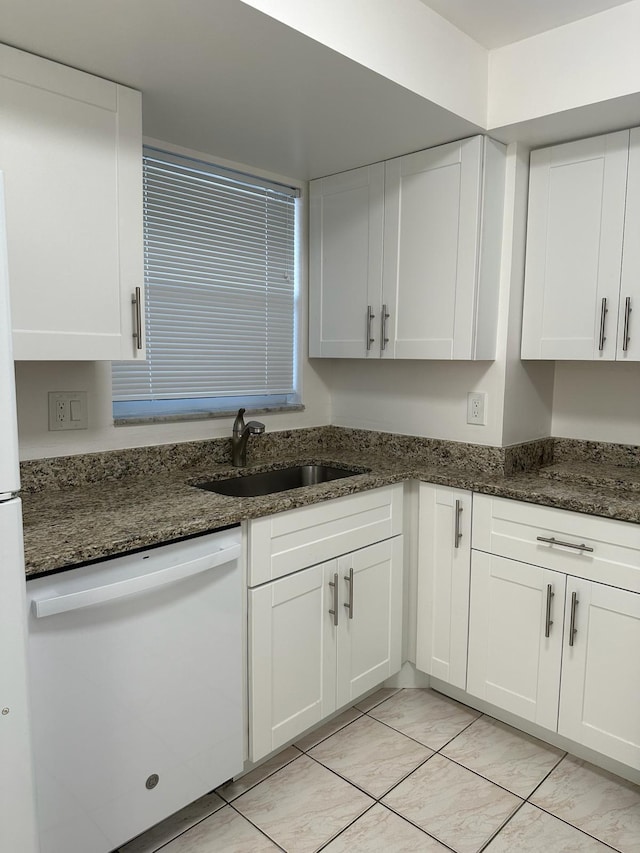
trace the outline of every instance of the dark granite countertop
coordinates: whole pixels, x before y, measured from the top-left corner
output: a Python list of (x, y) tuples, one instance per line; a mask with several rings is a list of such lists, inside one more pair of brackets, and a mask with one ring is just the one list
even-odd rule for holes
[[(636, 523), (640, 525), (640, 466), (625, 468), (604, 463), (563, 461), (532, 471), (504, 476), (499, 470), (477, 471), (462, 458), (427, 460), (407, 454), (390, 454), (386, 448), (361, 452), (348, 447), (338, 452), (335, 448), (291, 455), (275, 454), (268, 460), (240, 471), (222, 462), (198, 460), (189, 467), (150, 471), (146, 476), (128, 475), (59, 489), (47, 488), (23, 493), (26, 573), (32, 576), (239, 523), (246, 520), (398, 482), (413, 479)], [(369, 473), (270, 495), (250, 498), (228, 497), (197, 488), (195, 482), (314, 462), (369, 469)]]

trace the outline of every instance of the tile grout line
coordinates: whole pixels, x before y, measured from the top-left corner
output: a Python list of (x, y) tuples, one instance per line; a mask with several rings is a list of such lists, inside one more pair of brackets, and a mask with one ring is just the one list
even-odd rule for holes
[(335, 735), (343, 731), (366, 715), (364, 712), (359, 712), (359, 716), (352, 720), (351, 720), (330, 734), (327, 735), (311, 745), (307, 749), (303, 749), (297, 746), (296, 747), (303, 754), (307, 755), (311, 749), (313, 749), (326, 741)]
[[(330, 772), (342, 781), (343, 781), (350, 785), (358, 791), (378, 803), (382, 797), (386, 796), (395, 785), (390, 789), (382, 794), (380, 798), (374, 796), (356, 783), (342, 775), (337, 771), (324, 764), (313, 756), (307, 754), (307, 757), (314, 761), (317, 765)], [(432, 756), (428, 756), (423, 762), (407, 774), (401, 781), (403, 781), (420, 766)]]
[(526, 799), (530, 802), (530, 799), (549, 777), (559, 766), (565, 759), (569, 753), (565, 752), (559, 759), (551, 769), (544, 777), (534, 788)]
[(523, 808), (527, 801), (523, 799), (516, 808), (505, 820), (500, 826), (479, 849), (476, 853), (482, 853), (499, 835), (503, 830), (511, 821), (519, 811)]
[(236, 808), (230, 803), (228, 804), (230, 808), (242, 819), (249, 823), (253, 827), (276, 846), (280, 850), (284, 853), (288, 853), (285, 848), (280, 845), (263, 830), (245, 815)]
[(528, 796), (526, 801), (532, 806), (549, 815), (559, 820), (566, 825), (577, 830), (592, 839), (619, 853), (624, 853), (618, 848), (614, 847), (606, 842), (589, 833), (567, 820), (557, 815), (545, 808), (530, 800), (543, 784), (559, 766), (571, 753), (565, 751), (564, 755), (558, 760), (554, 766)]
[(608, 848), (616, 853), (626, 853), (619, 848), (614, 847), (610, 844), (594, 836), (577, 826), (542, 807), (532, 802), (526, 801), (528, 804), (542, 812), (560, 821), (560, 822)]
[(452, 850), (452, 853), (457, 853), (457, 851), (449, 845), (444, 842), (440, 839), (417, 824), (409, 818), (397, 812), (385, 803), (381, 802), (379, 804), (386, 809), (412, 826), (419, 830), (428, 837), (434, 840), (448, 850)]
[[(219, 812), (223, 810), (228, 803), (222, 799), (222, 804), (217, 808), (203, 817), (196, 820), (181, 831), (177, 832), (174, 836), (151, 850), (146, 853), (157, 853), (163, 849), (169, 844), (176, 840), (200, 824), (209, 819)], [(155, 828), (158, 824), (157, 823), (144, 832), (126, 842), (125, 846)], [(122, 853), (124, 847), (120, 847), (115, 849), (112, 853)], [(208, 796), (212, 793), (217, 793), (215, 789), (202, 796)], [(166, 820), (170, 819), (173, 815), (170, 815)]]
[[(322, 767), (330, 771), (339, 778), (359, 791), (375, 800), (373, 804), (332, 839), (333, 840), (370, 810), (376, 803), (387, 809), (390, 812), (413, 826), (424, 834), (441, 844), (450, 851), (454, 849), (404, 815), (394, 809), (382, 800), (428, 762), (434, 755), (439, 754), (439, 750), (431, 750), (431, 755), (428, 756), (378, 797), (376, 797), (349, 779), (324, 764), (313, 756), (306, 753), (309, 757)], [(487, 782), (496, 786), (520, 800), (514, 811), (480, 849), (484, 849), (489, 842), (494, 838), (509, 821), (517, 811), (521, 809), (525, 802), (525, 800), (502, 786), (459, 764), (446, 756), (440, 756), (465, 769)], [(431, 748), (389, 725), (381, 722), (374, 717), (370, 718), (387, 726), (391, 730), (408, 738), (419, 745), (429, 749)], [(453, 741), (460, 734), (476, 722), (481, 717), (477, 717), (466, 726), (456, 735), (445, 743), (441, 749)], [(338, 731), (342, 731), (357, 720), (354, 720)], [(362, 714), (368, 715), (367, 711)], [(330, 844), (329, 840), (326, 844)]]
[[(229, 804), (250, 791), (258, 785), (270, 778), (278, 772), (286, 767), (293, 762), (297, 760), (302, 756), (307, 754), (303, 751), (296, 748), (300, 754), (293, 757), (283, 765), (275, 769), (263, 778), (251, 785), (244, 791), (234, 797), (230, 800), (226, 800), (223, 794), (219, 793), (218, 796), (227, 804)], [(258, 766), (244, 775), (248, 775), (254, 770), (258, 770), (262, 765), (258, 765)], [(282, 752), (294, 745), (292, 744), (280, 750)], [(219, 787), (213, 790), (217, 793), (222, 789)], [(242, 776), (236, 781), (240, 781), (243, 777)], [(229, 784), (234, 784), (235, 780), (234, 780)], [(280, 753), (276, 753), (275, 757)]]
[(366, 809), (352, 820), (342, 829), (325, 842), (317, 849), (316, 853), (325, 849), (330, 844), (338, 838), (372, 809), (376, 806), (378, 801), (374, 802)]
[[(369, 716), (376, 721), (396, 732), (403, 735), (418, 744), (431, 750), (434, 754), (439, 753), (441, 749), (443, 749), (484, 715), (482, 714), (466, 725), (461, 730), (438, 749), (434, 748), (396, 728), (390, 724), (378, 719), (367, 712), (364, 712), (364, 715)], [(462, 706), (466, 708), (468, 706)]]
[[(385, 796), (389, 793), (416, 771), (435, 755), (439, 755), (443, 758), (455, 764), (465, 770), (484, 780), (519, 799), (524, 803), (527, 799), (489, 778), (483, 775), (477, 771), (467, 767), (449, 756), (442, 754), (442, 751), (458, 737), (470, 728), (473, 724), (486, 715), (482, 714), (473, 720), (457, 733), (438, 749), (434, 749), (426, 744), (413, 738), (405, 733), (382, 721), (378, 720), (374, 717), (372, 719), (383, 724), (395, 732), (403, 735), (418, 744), (432, 751), (432, 754), (418, 765), (399, 782), (393, 785), (383, 796)], [(564, 756), (563, 755), (545, 777), (546, 778), (557, 766)], [(537, 784), (535, 790), (540, 786)]]
[[(293, 746), (299, 753), (230, 800), (226, 800), (218, 788), (208, 793), (216, 793), (221, 801), (221, 805), (154, 849), (152, 853), (158, 853), (197, 826), (213, 817), (228, 805), (241, 818), (282, 851), (287, 851), (234, 805), (242, 796), (288, 767), (303, 756), (307, 756), (317, 765), (330, 772), (353, 789), (372, 800), (371, 804), (316, 849), (321, 851), (343, 834), (372, 809), (377, 804), (454, 853), (454, 849), (405, 816), (382, 801), (400, 785), (437, 755), (504, 791), (520, 801), (514, 810), (501, 825), (478, 849), (477, 853), (482, 853), (502, 832), (520, 811), (526, 803), (609, 849), (618, 853), (624, 852), (530, 800), (569, 755), (566, 751), (535, 786), (528, 796), (523, 797), (441, 752), (479, 720), (486, 717), (493, 720), (491, 716), (453, 700), (459, 706), (479, 714), (438, 749), (434, 749), (390, 724), (376, 718), (372, 713), (405, 690), (400, 688), (365, 711), (353, 705), (343, 711), (357, 711), (359, 715), (304, 750), (292, 743), (282, 748), (281, 752)], [(324, 764), (309, 753), (332, 737), (344, 731), (363, 717), (367, 717), (420, 746), (429, 750), (430, 754), (379, 796), (374, 796), (354, 782)]]
[[(377, 804), (378, 800), (370, 794), (362, 789), (351, 781), (344, 778), (340, 774), (324, 765), (312, 756), (305, 752), (301, 750), (301, 755), (289, 762), (281, 768), (280, 768), (268, 777), (265, 778), (270, 778), (278, 772), (285, 769), (289, 766), (295, 761), (299, 758), (303, 756), (308, 758), (316, 764), (331, 773), (339, 779), (347, 784), (359, 792), (365, 795), (373, 801), (366, 809), (357, 815), (354, 819), (349, 822), (348, 826), (350, 826), (372, 808)], [(283, 850), (287, 853), (286, 849), (280, 845), (273, 839), (263, 830), (262, 830), (256, 825), (245, 815), (236, 808), (234, 804), (242, 795), (240, 795), (232, 802), (228, 803), (238, 814), (258, 829), (271, 841), (275, 844), (282, 850)], [(340, 831), (325, 842), (322, 843), (321, 847), (317, 848), (318, 851), (322, 849), (344, 831), (348, 827), (346, 827)], [(338, 730), (342, 732), (342, 729)]]
[(445, 755), (442, 755), (438, 752), (437, 754), (444, 759), (454, 764), (462, 769), (466, 770), (484, 781), (488, 782), (503, 791), (519, 799), (523, 803), (527, 801), (526, 798), (514, 792), (502, 785), (476, 771)]

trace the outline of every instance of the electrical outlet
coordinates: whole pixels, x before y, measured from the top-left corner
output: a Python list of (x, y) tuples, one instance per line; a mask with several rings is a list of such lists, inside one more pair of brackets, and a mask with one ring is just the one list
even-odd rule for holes
[(486, 425), (486, 392), (468, 392), (467, 399), (467, 423), (474, 425)]
[(84, 429), (88, 428), (87, 405), (87, 391), (80, 392), (49, 392), (48, 396), (49, 422), (49, 431)]

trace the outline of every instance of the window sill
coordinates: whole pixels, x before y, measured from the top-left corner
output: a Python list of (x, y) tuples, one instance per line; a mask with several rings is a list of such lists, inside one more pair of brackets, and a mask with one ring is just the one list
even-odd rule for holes
[[(235, 417), (238, 409), (209, 412), (180, 413), (145, 417), (124, 417), (114, 418), (114, 427), (138, 426), (142, 425), (172, 423), (228, 418)], [(247, 416), (252, 418), (257, 415), (301, 412), (305, 410), (305, 406), (300, 403), (287, 404), (247, 409)]]

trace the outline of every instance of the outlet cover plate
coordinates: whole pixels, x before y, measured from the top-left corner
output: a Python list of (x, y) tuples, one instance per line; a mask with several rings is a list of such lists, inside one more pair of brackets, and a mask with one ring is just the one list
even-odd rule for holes
[(487, 396), (485, 392), (474, 391), (467, 394), (467, 423), (474, 425), (486, 425), (486, 400)]
[(87, 396), (86, 390), (77, 392), (48, 392), (49, 431), (87, 429), (88, 425)]

